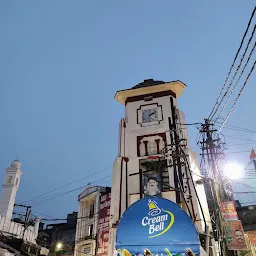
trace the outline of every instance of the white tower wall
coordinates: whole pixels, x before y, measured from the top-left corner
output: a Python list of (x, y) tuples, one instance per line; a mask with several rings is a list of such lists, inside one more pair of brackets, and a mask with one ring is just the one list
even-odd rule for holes
[(5, 217), (10, 220), (12, 217), (14, 205), (15, 204), (16, 194), (19, 187), (20, 182), (20, 178), (22, 173), (20, 169), (20, 162), (16, 160), (14, 160), (9, 168), (6, 169), (6, 173), (4, 183), (2, 186), (2, 189), (0, 197), (0, 216)]

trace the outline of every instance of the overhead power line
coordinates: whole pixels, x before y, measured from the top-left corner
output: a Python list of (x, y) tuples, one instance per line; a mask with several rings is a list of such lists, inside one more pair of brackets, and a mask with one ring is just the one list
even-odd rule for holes
[[(41, 213), (42, 212), (32, 211), (35, 213), (39, 216), (44, 217), (42, 216), (46, 216), (52, 219), (59, 219), (53, 216)], [(46, 220), (45, 217), (44, 220)], [(33, 216), (33, 213), (32, 214)]]
[(208, 118), (210, 120), (212, 120), (213, 116), (214, 115), (212, 115), (215, 110), (216, 107), (219, 103), (219, 101), (223, 92), (225, 88), (230, 75), (235, 63), (239, 53), (241, 49), (244, 42), (245, 38), (247, 34), (253, 18), (256, 10), (256, 6), (253, 11), (249, 21), (247, 25), (247, 27), (242, 39), (239, 47), (234, 59), (230, 68), (228, 74), (226, 78), (223, 86), (220, 93), (214, 106)]
[[(247, 59), (246, 63), (245, 63), (241, 73), (240, 74), (236, 82), (231, 91), (222, 108), (217, 117), (217, 120), (223, 112), (223, 111), (227, 105), (227, 104), (231, 97), (241, 78), (250, 60), (255, 48), (256, 45), (256, 41)], [(256, 29), (256, 25), (255, 24), (254, 29), (251, 38), (250, 38), (245, 51), (243, 56), (237, 69), (230, 83), (230, 87), (235, 77), (239, 70), (245, 55), (245, 54), (247, 51), (249, 45)], [(224, 98), (226, 95), (226, 94), (222, 97)], [(227, 90), (226, 93), (228, 92)]]
[[(252, 129), (247, 129), (249, 128), (242, 127), (235, 125), (230, 124), (226, 124), (225, 126), (226, 130), (228, 126), (228, 128), (233, 128), (238, 130), (241, 131), (247, 131), (252, 133), (256, 133), (256, 130)], [(220, 126), (223, 122), (224, 120), (223, 118), (219, 118), (215, 120), (214, 123), (215, 124), (219, 124)], [(218, 119), (223, 121), (219, 122), (221, 121), (218, 121)]]
[(235, 144), (227, 144), (225, 145), (229, 147), (234, 146), (248, 146), (250, 144), (256, 144), (256, 142), (246, 142), (248, 143), (243, 143), (239, 144), (241, 143)]
[[(251, 130), (242, 128), (238, 128), (227, 126), (223, 127), (224, 128), (230, 130), (242, 132), (246, 132), (254, 134), (256, 134), (256, 130)], [(222, 123), (218, 122), (215, 123), (222, 125)], [(221, 126), (216, 126), (216, 128), (217, 128)]]
[[(66, 220), (67, 222), (68, 218), (61, 218), (55, 217), (45, 214), (44, 214), (37, 212), (34, 211), (34, 212), (39, 214), (43, 216), (47, 216), (50, 218), (42, 218), (42, 220), (47, 221), (64, 221)], [(95, 218), (93, 217), (97, 215), (101, 212), (99, 211), (98, 211), (94, 213), (86, 216), (76, 217), (77, 220), (81, 220), (86, 219)], [(69, 218), (72, 219), (76, 219), (74, 218)], [(88, 224), (87, 222), (86, 225)]]
[[(241, 66), (248, 49), (255, 32), (256, 26), (256, 25), (255, 25), (250, 38), (249, 39), (243, 54), (241, 59), (233, 76), (232, 77), (228, 87), (227, 87), (226, 91), (222, 97), (216, 109), (212, 115), (212, 117), (214, 117), (223, 101), (230, 89), (239, 70)], [(255, 44), (249, 55), (241, 73), (240, 74), (237, 80), (223, 106), (217, 117), (217, 119), (219, 118), (226, 106), (230, 98), (238, 84), (251, 57), (255, 47)]]
[(237, 137), (224, 134), (226, 135), (223, 136), (227, 137), (240, 140), (251, 142), (256, 144), (256, 141), (253, 141), (249, 139)]
[(222, 128), (225, 124), (233, 110), (238, 100), (241, 95), (241, 94), (247, 83), (254, 69), (256, 64), (256, 60), (255, 60), (253, 65), (248, 75), (247, 76), (245, 81), (242, 87), (239, 92), (239, 93), (234, 102), (224, 121), (219, 130), (219, 132), (220, 132)]
[[(256, 187), (251, 186), (245, 183), (244, 183), (237, 181), (232, 181), (235, 183), (243, 185), (252, 189), (255, 189), (256, 190)], [(253, 190), (253, 192), (254, 192), (254, 191)], [(255, 192), (256, 192), (256, 191), (255, 191)]]
[(247, 191), (243, 191), (245, 192), (232, 192), (235, 194), (247, 194), (256, 193), (256, 191), (251, 191), (253, 192)]
[[(34, 207), (42, 204), (46, 202), (50, 201), (59, 197), (64, 196), (73, 192), (76, 191), (83, 189), (84, 189), (89, 186), (87, 185), (85, 186), (81, 186), (77, 188), (61, 193), (57, 194), (54, 196), (52, 196), (44, 200), (37, 202), (36, 203), (32, 205)], [(91, 183), (90, 184), (90, 185), (95, 184), (96, 184), (101, 181), (106, 179), (106, 178), (111, 176), (111, 174), (106, 176), (105, 176), (99, 180), (95, 181)]]
[(60, 189), (64, 188), (73, 184), (81, 181), (88, 178), (105, 171), (109, 169), (111, 167), (106, 167), (108, 168), (105, 168), (97, 172), (95, 172), (89, 175), (83, 177), (72, 182), (70, 182), (66, 184), (51, 190), (40, 195), (36, 196), (32, 198), (21, 202), (21, 203), (30, 202), (34, 200), (39, 198), (42, 199), (47, 195), (51, 193)]
[(225, 153), (230, 154), (243, 153), (248, 153), (252, 151), (239, 151), (237, 152), (227, 152)]

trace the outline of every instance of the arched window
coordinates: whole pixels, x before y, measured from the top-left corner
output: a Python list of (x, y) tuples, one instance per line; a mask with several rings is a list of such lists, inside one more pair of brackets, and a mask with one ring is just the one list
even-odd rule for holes
[(19, 182), (19, 178), (17, 176), (15, 183), (16, 186), (18, 186)]

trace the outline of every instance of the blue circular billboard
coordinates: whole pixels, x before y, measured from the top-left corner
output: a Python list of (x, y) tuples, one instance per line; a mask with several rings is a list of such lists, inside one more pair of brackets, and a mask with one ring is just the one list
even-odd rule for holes
[(200, 251), (200, 244), (197, 230), (196, 229), (192, 220), (184, 210), (172, 201), (163, 198), (153, 197), (147, 197), (136, 202), (127, 209), (120, 221), (118, 226), (116, 240), (116, 249), (120, 252), (123, 250), (128, 252), (133, 255), (143, 254), (147, 251), (152, 254), (173, 255), (186, 255), (186, 251), (191, 250), (194, 254), (199, 255)]

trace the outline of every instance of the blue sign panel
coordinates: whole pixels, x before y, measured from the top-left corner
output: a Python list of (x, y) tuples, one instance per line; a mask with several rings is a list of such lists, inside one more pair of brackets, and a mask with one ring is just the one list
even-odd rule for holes
[(123, 215), (118, 225), (116, 241), (116, 248), (118, 252), (127, 251), (131, 254), (143, 254), (146, 250), (149, 253), (163, 255), (185, 255), (187, 250), (191, 250), (194, 254), (199, 255), (200, 251), (200, 244), (197, 231), (191, 219), (183, 209), (173, 202), (164, 198), (152, 197), (148, 197), (138, 201), (130, 206)]

